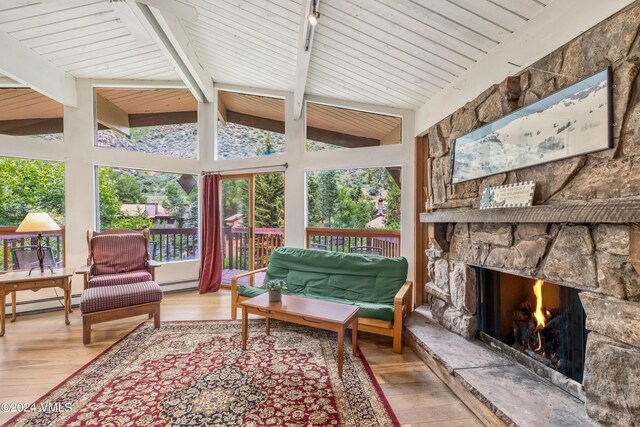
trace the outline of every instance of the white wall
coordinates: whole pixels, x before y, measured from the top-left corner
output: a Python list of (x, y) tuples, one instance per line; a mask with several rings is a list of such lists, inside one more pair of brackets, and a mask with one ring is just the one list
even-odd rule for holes
[[(95, 110), (93, 97), (94, 87), (173, 87), (184, 87), (180, 82), (146, 82), (78, 79), (77, 83), (78, 107), (64, 107), (64, 140), (63, 144), (28, 138), (0, 135), (0, 156), (65, 161), (66, 243), (66, 264), (71, 267), (85, 265), (87, 255), (86, 230), (96, 228), (95, 165), (100, 165), (183, 173), (198, 174), (202, 171), (257, 167), (289, 163), (285, 176), (285, 213), (286, 245), (303, 247), (305, 243), (305, 207), (306, 203), (305, 172), (330, 169), (361, 168), (387, 166), (402, 166), (402, 209), (401, 252), (410, 262), (410, 275), (413, 271), (414, 195), (414, 163), (413, 112), (308, 96), (309, 101), (325, 103), (338, 106), (401, 116), (403, 120), (403, 144), (335, 151), (306, 152), (305, 127), (304, 119), (293, 119), (293, 93), (220, 85), (215, 90), (230, 90), (259, 95), (285, 98), (285, 153), (272, 156), (226, 160), (215, 160), (215, 132), (217, 125), (215, 104), (198, 104), (198, 123), (199, 155), (198, 160), (175, 158), (158, 155), (95, 147), (94, 142), (96, 133)], [(184, 261), (164, 264), (157, 272), (157, 280), (168, 289), (196, 286), (200, 261)], [(53, 292), (42, 291), (37, 294), (18, 292), (18, 301), (33, 301), (54, 296)], [(50, 301), (43, 303), (21, 305), (18, 311), (25, 311), (56, 306), (57, 302)], [(73, 292), (78, 295), (82, 289), (81, 277), (77, 276), (73, 283)]]

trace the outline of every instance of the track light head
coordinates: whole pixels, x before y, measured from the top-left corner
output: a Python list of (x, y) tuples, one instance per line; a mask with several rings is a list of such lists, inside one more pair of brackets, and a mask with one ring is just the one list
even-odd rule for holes
[(316, 9), (315, 11), (310, 14), (308, 18), (311, 25), (313, 26), (317, 25), (318, 21), (319, 20), (321, 15), (320, 14)]

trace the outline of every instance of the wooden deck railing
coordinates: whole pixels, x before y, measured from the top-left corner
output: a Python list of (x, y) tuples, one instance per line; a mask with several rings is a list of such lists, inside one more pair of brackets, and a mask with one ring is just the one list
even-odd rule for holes
[(306, 228), (306, 236), (307, 248), (326, 250), (349, 253), (355, 251), (354, 247), (359, 247), (378, 248), (382, 255), (386, 257), (396, 257), (400, 256), (400, 231), (396, 230), (360, 229), (318, 228)]
[(151, 255), (154, 260), (161, 262), (184, 260), (194, 259), (198, 257), (198, 228), (152, 228), (150, 231), (150, 242), (152, 242)]
[(222, 233), (224, 269), (231, 270), (251, 270), (266, 267), (268, 263), (270, 255), (274, 248), (284, 245), (284, 228), (255, 228), (254, 266), (250, 266), (249, 230), (245, 227), (224, 227)]
[[(29, 233), (18, 233), (14, 230), (18, 228), (14, 226), (0, 226), (0, 271), (7, 271), (12, 269), (13, 265), (13, 257), (11, 252), (11, 248), (29, 246), (33, 246), (37, 244), (37, 234)], [(63, 225), (59, 231), (49, 232), (43, 233), (43, 238), (45, 245), (51, 247), (54, 259), (58, 263), (64, 265), (65, 230)]]

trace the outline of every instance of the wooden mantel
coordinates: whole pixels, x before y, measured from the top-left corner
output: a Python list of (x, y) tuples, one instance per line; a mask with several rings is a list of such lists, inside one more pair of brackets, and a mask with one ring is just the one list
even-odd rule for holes
[(609, 199), (605, 200), (593, 200), (586, 202), (576, 202), (553, 205), (539, 205), (530, 207), (493, 209), (442, 209), (429, 213), (420, 213), (420, 220), (424, 223), (615, 223), (640, 223), (640, 199)]

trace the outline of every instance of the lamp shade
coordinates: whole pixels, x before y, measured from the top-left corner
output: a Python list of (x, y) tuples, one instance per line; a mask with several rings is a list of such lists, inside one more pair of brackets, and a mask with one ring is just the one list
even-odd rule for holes
[(33, 213), (28, 213), (16, 230), (16, 232), (20, 233), (25, 232), (31, 232), (38, 233), (48, 231), (53, 231), (60, 230), (60, 228), (50, 216), (45, 212), (31, 212)]

